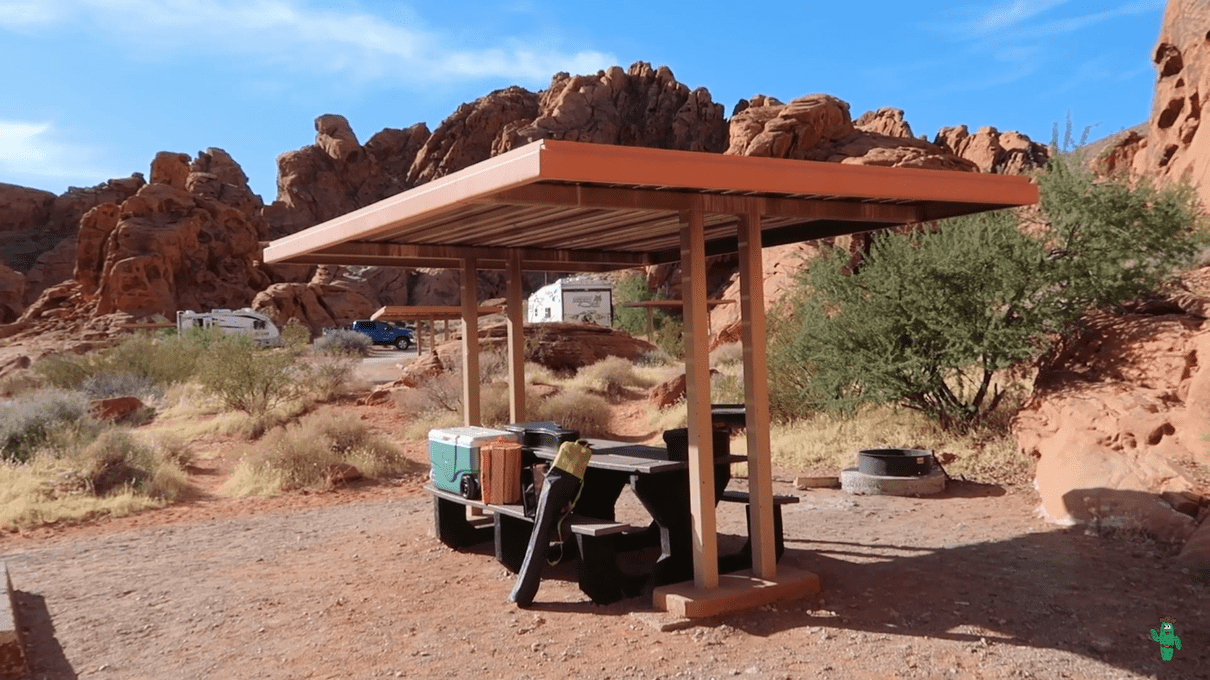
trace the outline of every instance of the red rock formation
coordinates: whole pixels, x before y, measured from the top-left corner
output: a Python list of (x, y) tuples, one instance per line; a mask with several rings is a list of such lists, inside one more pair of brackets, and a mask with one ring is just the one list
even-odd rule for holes
[(90, 188), (71, 188), (60, 197), (44, 191), (0, 184), (0, 231), (8, 232), (0, 245), (0, 260), (16, 271), (27, 276), (21, 306), (28, 306), (45, 288), (71, 278), (74, 262), (75, 232), (81, 216), (88, 210), (101, 203), (125, 200), (145, 184), (141, 175), (135, 174), (129, 178), (113, 180)]
[(0, 183), (0, 232), (22, 231), (33, 225), (44, 225), (49, 220), (51, 209), (56, 198), (53, 193), (9, 184)]
[(1108, 176), (1121, 175), (1131, 178), (1142, 175), (1145, 170), (1147, 139), (1141, 132), (1131, 129), (1120, 135), (1114, 140), (1100, 157), (1094, 160), (1094, 168), (1099, 174)]
[(994, 127), (982, 127), (972, 136), (965, 125), (955, 127), (941, 128), (933, 142), (940, 147), (975, 164), (982, 173), (1021, 174), (1045, 166), (1049, 158), (1049, 150), (1047, 146), (1032, 141), (1025, 135), (1013, 131), (1001, 133)]
[(626, 72), (616, 66), (593, 75), (571, 76), (564, 72), (555, 75), (548, 89), (542, 92), (538, 105), (539, 111), (531, 120), (519, 120), (506, 125), (500, 138), (492, 147), (494, 155), (539, 139), (558, 139), (593, 143), (710, 152), (720, 152), (725, 148), (726, 124), (723, 107), (713, 102), (708, 91), (703, 88), (692, 90), (676, 80), (670, 69), (664, 65), (654, 70), (649, 63), (635, 62)]
[[(1090, 332), (1070, 342), (1043, 362), (1031, 400), (1017, 417), (1013, 427), (1022, 452), (1038, 460), (1035, 483), (1042, 500), (1041, 511), (1047, 519), (1066, 524), (1101, 520), (1141, 522), (1141, 528), (1171, 540), (1184, 540), (1193, 531), (1194, 521), (1159, 498), (1162, 492), (1197, 491), (1181, 465), (1209, 462), (1203, 440), (1210, 405), (1210, 335), (1204, 317), (1186, 313), (1112, 315), (1099, 313), (1086, 318)], [(1186, 299), (1180, 305), (1200, 309), (1209, 301)]]
[(539, 95), (515, 86), (494, 92), (473, 102), (462, 105), (438, 126), (419, 151), (408, 173), (407, 182), (409, 186), (416, 186), (457, 171), (491, 157), (497, 148), (497, 141), (508, 125), (518, 126), (520, 121), (531, 121), (538, 116)]
[(25, 306), (23, 300), (25, 277), (10, 268), (0, 261), (0, 324), (6, 324), (15, 321), (21, 314)]
[(1145, 158), (1142, 162), (1144, 173), (1168, 183), (1188, 177), (1195, 186), (1204, 206), (1210, 205), (1210, 131), (1200, 127), (1202, 102), (1210, 91), (1210, 40), (1207, 36), (1207, 28), (1210, 24), (1210, 0), (1171, 0), (1167, 5), (1158, 43), (1152, 56), (1158, 76), (1146, 139)]
[(854, 121), (854, 127), (863, 131), (884, 136), (910, 138), (914, 137), (910, 126), (904, 118), (904, 112), (900, 109), (885, 107), (875, 111), (867, 112)]

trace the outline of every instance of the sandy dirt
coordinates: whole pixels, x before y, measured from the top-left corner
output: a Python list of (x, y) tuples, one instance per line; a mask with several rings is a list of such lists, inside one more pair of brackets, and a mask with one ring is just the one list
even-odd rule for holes
[[(220, 483), (238, 457), (240, 444), (215, 437), (205, 444), (218, 454), (190, 472), (197, 489), (187, 502), (160, 510), (70, 527), (45, 527), (0, 536), (0, 560), (9, 565), (36, 679), (330, 678), (1210, 678), (1210, 586), (1168, 565), (1169, 549), (1140, 539), (1109, 538), (1048, 525), (1035, 518), (1033, 491), (955, 481), (943, 495), (925, 498), (859, 497), (836, 490), (796, 491), (789, 483), (794, 471), (777, 470), (774, 491), (802, 497), (784, 510), (788, 562), (821, 575), (821, 595), (694, 623), (672, 619), (638, 598), (606, 606), (593, 605), (577, 588), (572, 564), (548, 569), (533, 609), (523, 610), (505, 602), (514, 577), (493, 558), (490, 545), (454, 552), (433, 538), (431, 500), (422, 492), (422, 476), (271, 499), (239, 499), (223, 496)], [(397, 439), (407, 418), (389, 406), (368, 407), (349, 400), (329, 407)], [(1165, 663), (1149, 634), (1163, 616), (1173, 616), (1184, 648)], [(723, 545), (736, 545), (744, 531), (742, 509), (725, 503), (718, 509)], [(639, 405), (619, 405), (614, 428), (621, 436), (637, 436)], [(619, 504), (619, 519), (641, 521), (641, 508), (627, 490)], [(407, 454), (427, 465), (425, 442), (409, 442)]]

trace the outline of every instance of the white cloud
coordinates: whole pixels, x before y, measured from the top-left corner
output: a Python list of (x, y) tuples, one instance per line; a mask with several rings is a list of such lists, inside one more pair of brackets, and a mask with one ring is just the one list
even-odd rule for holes
[(95, 184), (120, 174), (93, 168), (90, 158), (96, 154), (96, 149), (88, 146), (67, 144), (58, 140), (58, 136), (51, 123), (13, 120), (0, 120), (0, 172), (5, 176), (36, 177), (66, 179)]
[(1069, 0), (1012, 0), (1011, 2), (990, 7), (982, 15), (964, 23), (965, 31), (985, 34), (999, 32), (1013, 27), (1034, 17), (1056, 6), (1064, 4)]
[[(174, 52), (198, 56), (220, 55), (259, 58), (270, 63), (299, 70), (342, 73), (361, 79), (391, 79), (416, 83), (503, 77), (544, 83), (556, 71), (592, 72), (614, 63), (614, 56), (593, 50), (569, 50), (545, 46), (545, 41), (524, 36), (482, 45), (454, 44), (452, 37), (427, 27), (412, 11), (398, 5), (391, 8), (392, 20), (364, 12), (323, 10), (292, 0), (61, 0), (59, 14), (42, 17), (42, 25), (51, 21), (85, 23), (103, 28), (106, 34), (137, 51), (152, 48), (156, 56)], [(35, 3), (15, 3), (33, 8)]]
[(0, 27), (16, 29), (45, 25), (52, 23), (60, 18), (59, 8), (44, 0), (0, 0)]

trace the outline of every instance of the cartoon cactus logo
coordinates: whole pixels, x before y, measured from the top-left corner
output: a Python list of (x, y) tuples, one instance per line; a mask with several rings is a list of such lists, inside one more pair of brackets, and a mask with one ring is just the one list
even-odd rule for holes
[(1174, 629), (1175, 619), (1168, 617), (1162, 617), (1159, 632), (1157, 633), (1156, 629), (1151, 629), (1151, 638), (1156, 642), (1160, 644), (1160, 652), (1162, 660), (1169, 661), (1173, 658), (1174, 650), (1181, 650), (1181, 640), (1175, 633)]

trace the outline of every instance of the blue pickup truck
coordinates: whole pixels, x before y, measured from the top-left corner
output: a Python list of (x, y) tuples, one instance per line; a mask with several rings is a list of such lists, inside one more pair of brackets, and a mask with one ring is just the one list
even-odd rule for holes
[(367, 335), (375, 344), (386, 345), (393, 345), (400, 350), (407, 350), (414, 344), (414, 338), (412, 330), (408, 328), (381, 321), (363, 320), (356, 320), (350, 326), (350, 330)]

